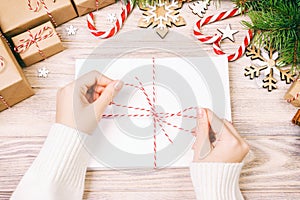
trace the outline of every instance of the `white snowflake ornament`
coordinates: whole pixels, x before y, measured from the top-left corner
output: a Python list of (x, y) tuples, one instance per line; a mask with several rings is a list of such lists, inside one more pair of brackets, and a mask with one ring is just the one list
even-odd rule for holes
[(200, 0), (202, 1), (198, 1), (193, 3), (189, 5), (189, 7), (195, 15), (197, 15), (201, 18), (203, 17), (206, 12), (206, 9), (207, 11), (209, 4), (210, 6), (210, 0)]
[(107, 16), (107, 20), (111, 23), (113, 23), (117, 20), (116, 15), (115, 13), (109, 13)]
[(184, 18), (179, 15), (179, 11), (178, 11), (182, 6), (182, 2), (179, 2), (174, 0), (170, 1), (166, 0), (163, 3), (159, 2), (160, 3), (155, 3), (154, 6), (142, 7), (140, 5), (140, 9), (144, 10), (143, 16), (140, 20), (138, 24), (139, 27), (146, 28), (150, 26), (152, 23), (153, 27), (156, 27), (156, 31), (161, 38), (164, 38), (168, 32), (168, 27), (172, 27), (172, 24), (178, 27), (186, 24)]
[(43, 67), (43, 68), (38, 69), (38, 77), (47, 78), (49, 73), (49, 70), (47, 68)]
[(70, 35), (76, 35), (76, 33), (78, 29), (79, 28), (77, 28), (72, 25), (70, 25), (70, 26), (66, 28), (67, 34)]

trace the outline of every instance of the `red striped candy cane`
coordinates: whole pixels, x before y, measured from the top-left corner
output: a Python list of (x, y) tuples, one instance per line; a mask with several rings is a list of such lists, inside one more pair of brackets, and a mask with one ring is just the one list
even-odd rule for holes
[(249, 44), (253, 36), (252, 30), (248, 30), (246, 35), (242, 44), (235, 53), (227, 55), (225, 51), (224, 53), (220, 47), (220, 44), (222, 36), (220, 34), (210, 35), (204, 35), (200, 30), (204, 25), (230, 18), (241, 14), (240, 9), (236, 8), (228, 11), (224, 11), (218, 14), (205, 17), (196, 22), (195, 26), (194, 27), (194, 36), (200, 41), (207, 44), (213, 44), (213, 48), (215, 53), (219, 55), (224, 55), (224, 54), (228, 56), (228, 61), (233, 61), (241, 57), (244, 53), (246, 48)]
[(29, 9), (30, 10), (34, 12), (38, 12), (40, 9), (41, 8), (40, 5), (44, 5), (43, 6), (47, 14), (54, 25), (57, 26), (57, 24), (47, 6), (44, 1), (45, 0), (36, 0), (36, 5), (34, 9), (31, 4), (31, 0), (28, 0), (27, 4)]
[(213, 44), (213, 46), (214, 52), (218, 55), (227, 55), (228, 61), (234, 61), (241, 57), (245, 52), (246, 48), (250, 43), (251, 40), (253, 36), (253, 34), (251, 30), (248, 30), (243, 42), (241, 46), (240, 45), (236, 52), (231, 54), (227, 54), (224, 52), (223, 51), (220, 46), (221, 38), (220, 36)]
[(98, 38), (105, 39), (109, 38), (113, 36), (120, 30), (128, 16), (132, 11), (135, 3), (130, 0), (128, 0), (127, 4), (126, 5), (122, 10), (122, 12), (115, 22), (114, 23), (114, 27), (107, 31), (101, 31), (97, 30), (96, 25), (95, 27), (94, 15), (92, 12), (88, 14), (87, 19), (87, 24), (88, 28), (93, 35)]

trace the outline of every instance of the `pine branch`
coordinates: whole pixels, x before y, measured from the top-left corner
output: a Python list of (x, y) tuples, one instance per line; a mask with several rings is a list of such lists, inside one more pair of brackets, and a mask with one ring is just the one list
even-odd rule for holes
[(299, 42), (300, 38), (300, 0), (233, 0), (239, 8), (241, 8), (246, 11), (251, 20), (251, 24), (250, 22), (243, 21), (243, 24), (247, 27), (255, 31), (255, 36), (252, 42), (261, 47), (266, 45), (271, 46), (278, 50), (280, 53), (280, 62), (286, 65), (292, 64), (292, 69), (300, 70), (299, 62), (300, 52)]

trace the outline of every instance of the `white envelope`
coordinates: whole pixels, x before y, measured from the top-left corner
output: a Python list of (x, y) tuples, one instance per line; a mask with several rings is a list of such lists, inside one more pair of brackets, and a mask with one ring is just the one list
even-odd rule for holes
[[(158, 168), (171, 167), (188, 167), (192, 161), (193, 153), (191, 149), (194, 139), (187, 131), (194, 128), (197, 120), (188, 116), (196, 116), (196, 109), (190, 109), (178, 116), (169, 117), (172, 113), (177, 113), (189, 107), (205, 107), (209, 108), (222, 118), (231, 121), (231, 113), (229, 81), (227, 56), (220, 56), (218, 57), (209, 57), (187, 58), (176, 57), (168, 58), (147, 58), (135, 59), (123, 58), (111, 60), (112, 59), (76, 59), (76, 78), (92, 70), (98, 70), (110, 78), (123, 80), (124, 82), (138, 86), (140, 80), (146, 92), (131, 86), (125, 85), (118, 95), (114, 100), (115, 103), (133, 107), (144, 108), (145, 110), (118, 107), (114, 105), (109, 106), (104, 114), (124, 115), (128, 116), (106, 118), (102, 119), (97, 129), (93, 135), (88, 138), (87, 147), (88, 151), (92, 154), (93, 158), (89, 166), (90, 168), (105, 169), (153, 168), (155, 161)], [(154, 152), (154, 123), (150, 105), (148, 100), (153, 103), (153, 75), (155, 75), (154, 87), (155, 91), (155, 108), (160, 117), (156, 122), (156, 155)], [(173, 142), (172, 144), (168, 139), (166, 133)], [(131, 115), (139, 115), (137, 118)], [(155, 67), (155, 74), (152, 74)]]

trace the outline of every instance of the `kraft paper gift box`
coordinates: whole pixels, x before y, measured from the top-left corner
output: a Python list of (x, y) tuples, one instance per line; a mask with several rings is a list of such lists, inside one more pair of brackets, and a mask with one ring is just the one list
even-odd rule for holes
[(49, 22), (41, 25), (35, 28), (25, 32), (12, 38), (12, 40), (15, 46), (15, 50), (20, 56), (25, 65), (28, 66), (42, 60), (55, 54), (63, 50), (64, 48), (59, 37), (56, 32), (54, 26)]
[(85, 14), (89, 13), (96, 10), (97, 8), (96, 4), (97, 4), (98, 1), (98, 9), (105, 7), (112, 4), (116, 2), (116, 0), (73, 0), (75, 6), (77, 11), (78, 15), (81, 16)]
[[(27, 30), (35, 27), (50, 20), (51, 21), (55, 21), (54, 26), (55, 24), (59, 25), (76, 17), (77, 15), (75, 10), (72, 4), (71, 0), (56, 0), (55, 2), (52, 0), (0, 0), (0, 26), (4, 34), (8, 36), (14, 36)], [(53, 20), (50, 18), (53, 17)]]
[(14, 56), (7, 44), (1, 36), (0, 41), (0, 111), (4, 110), (29, 97), (35, 93), (33, 91)]
[(298, 77), (290, 87), (286, 94), (285, 94), (284, 98), (289, 102), (296, 107), (300, 107), (300, 76), (298, 76)]

